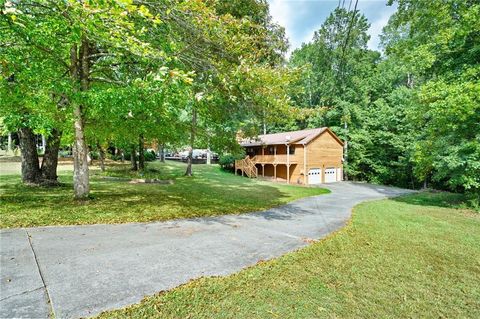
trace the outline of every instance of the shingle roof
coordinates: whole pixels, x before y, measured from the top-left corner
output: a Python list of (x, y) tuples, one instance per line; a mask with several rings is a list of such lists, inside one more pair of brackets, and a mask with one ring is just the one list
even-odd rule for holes
[[(240, 145), (245, 147), (252, 146), (268, 145), (291, 144), (306, 144), (327, 130), (330, 131), (326, 126), (321, 128), (317, 128), (295, 131), (278, 133), (272, 134), (260, 135), (255, 139), (245, 139), (240, 141)], [(335, 136), (336, 140), (338, 138)], [(342, 144), (340, 140), (338, 141)]]

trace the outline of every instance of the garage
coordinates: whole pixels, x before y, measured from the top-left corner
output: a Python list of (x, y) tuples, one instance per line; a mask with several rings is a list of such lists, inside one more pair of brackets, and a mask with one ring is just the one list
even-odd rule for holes
[(311, 184), (317, 184), (321, 183), (321, 169), (317, 168), (313, 168), (308, 171), (308, 183)]
[(325, 183), (337, 182), (337, 177), (336, 168), (326, 168), (325, 171)]

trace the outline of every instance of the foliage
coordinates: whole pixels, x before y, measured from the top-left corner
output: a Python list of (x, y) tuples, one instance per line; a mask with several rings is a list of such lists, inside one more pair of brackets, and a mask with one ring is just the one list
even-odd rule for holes
[(392, 30), (406, 29), (410, 32), (390, 39), (387, 32), (384, 40), (389, 57), (401, 62), (417, 82), (414, 87), (415, 107), (409, 108), (408, 115), (414, 126), (423, 128), (413, 144), (413, 157), (416, 175), (422, 179), (430, 179), (439, 187), (480, 194), (480, 62), (477, 57), (480, 50), (480, 4), (468, 1), (461, 2), (455, 1), (409, 1), (399, 0), (398, 4), (399, 8), (389, 23)]
[(235, 161), (240, 159), (243, 158), (241, 155), (227, 154), (223, 154), (221, 155), (220, 155), (218, 163), (223, 169), (231, 169), (235, 163)]
[(146, 161), (152, 161), (156, 160), (156, 155), (154, 151), (144, 151), (145, 162)]
[[(290, 64), (302, 68), (301, 79), (290, 87), (290, 96), (297, 106), (288, 125), (275, 127), (274, 131), (298, 129), (308, 127), (329, 126), (342, 138), (347, 141), (346, 170), (350, 178), (414, 188), (429, 184), (433, 187), (463, 192), (479, 197), (480, 157), (479, 135), (480, 111), (479, 52), (480, 4), (470, 1), (421, 1), (399, 0), (397, 10), (383, 31), (382, 42), (386, 55), (382, 58), (378, 53), (366, 50), (368, 23), (360, 13), (337, 8), (327, 19), (315, 35), (312, 42), (293, 52)], [(350, 36), (346, 38), (347, 21), (352, 21)]]
[(468, 211), (454, 209), (462, 195), (447, 193), (421, 193), (400, 198), (364, 203), (354, 208), (353, 220), (348, 226), (334, 235), (300, 250), (270, 261), (260, 263), (239, 273), (227, 277), (201, 278), (169, 291), (146, 298), (141, 303), (122, 309), (103, 313), (98, 318), (182, 318), (186, 317), (231, 318), (263, 318), (267, 317), (290, 318), (367, 318), (373, 316), (387, 318), (428, 317), (480, 317), (480, 290), (477, 283), (480, 279), (479, 215)]

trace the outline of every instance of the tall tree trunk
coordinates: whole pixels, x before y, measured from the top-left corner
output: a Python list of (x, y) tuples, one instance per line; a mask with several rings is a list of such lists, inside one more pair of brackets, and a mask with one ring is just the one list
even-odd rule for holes
[(131, 149), (131, 159), (132, 169), (133, 171), (137, 171), (138, 170), (137, 161), (136, 148), (134, 144), (132, 144)]
[(97, 147), (99, 152), (100, 166), (102, 172), (106, 171), (105, 170), (105, 152), (103, 148), (100, 143), (97, 143)]
[(45, 149), (41, 166), (42, 183), (53, 185), (58, 184), (57, 168), (58, 164), (58, 155), (59, 151), (62, 132), (59, 130), (54, 128), (51, 133), (46, 140)]
[(81, 105), (74, 105), (74, 112), (75, 140), (73, 146), (74, 170), (73, 183), (74, 181), (74, 195), (76, 199), (80, 199), (87, 198), (89, 193), (89, 179), (88, 156), (88, 151), (87, 146), (85, 142), (84, 127), (83, 116), (83, 109)]
[(267, 134), (266, 131), (266, 112), (264, 107), (263, 110), (263, 133), (264, 135)]
[(165, 161), (165, 146), (164, 144), (160, 144), (160, 160), (163, 164)]
[(144, 144), (144, 138), (143, 134), (140, 134), (139, 139), (139, 165), (138, 169), (143, 171), (145, 168), (145, 163)]
[(10, 131), (8, 134), (7, 154), (7, 155), (11, 155), (9, 154), (13, 153), (13, 150), (12, 135)]
[[(74, 184), (74, 195), (76, 199), (80, 199), (87, 198), (89, 194), (89, 179), (88, 156), (88, 150), (85, 139), (85, 134), (84, 123), (85, 123), (83, 107), (81, 104), (75, 103), (74, 108), (74, 136), (75, 138), (73, 146), (74, 168), (73, 182)], [(77, 57), (77, 47), (73, 46), (71, 50), (71, 58), (72, 76), (75, 82), (80, 84), (80, 91), (87, 91), (89, 87), (89, 62), (88, 58), (89, 52), (89, 45), (85, 35), (82, 38), (80, 49)]]
[(207, 149), (207, 154), (206, 163), (207, 165), (211, 165), (211, 151), (209, 147)]
[(41, 175), (39, 164), (39, 160), (36, 145), (36, 139), (32, 129), (25, 127), (21, 127), (18, 132), (20, 144), (21, 154), (21, 165), (22, 181), (27, 184), (35, 184), (39, 183)]
[(414, 85), (414, 81), (413, 76), (411, 73), (407, 73), (407, 82), (406, 84), (408, 88), (412, 89)]
[(43, 135), (41, 135), (42, 147), (41, 146), (43, 154), (45, 153), (46, 149), (46, 142), (47, 144), (46, 140), (45, 135), (41, 134)]
[(195, 107), (192, 110), (192, 118), (190, 136), (190, 148), (188, 157), (187, 162), (187, 167), (185, 175), (188, 176), (192, 176), (192, 169), (193, 153), (195, 138), (196, 133), (196, 129), (197, 113)]
[[(348, 125), (345, 118), (344, 128), (345, 130), (344, 153), (344, 167), (343, 171), (344, 173), (344, 180), (348, 182)], [(345, 169), (346, 167), (347, 169)]]

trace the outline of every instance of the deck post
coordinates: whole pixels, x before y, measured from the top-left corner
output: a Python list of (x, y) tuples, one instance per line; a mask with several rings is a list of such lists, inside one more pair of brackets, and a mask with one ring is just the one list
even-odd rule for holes
[(289, 144), (286, 145), (287, 153), (287, 184), (291, 183), (290, 182), (290, 178), (289, 174), (290, 170), (290, 160), (289, 156), (290, 156), (289, 152), (289, 148), (290, 148)]
[(264, 174), (264, 165), (266, 164), (261, 164), (262, 166), (262, 177), (266, 176)]
[(274, 146), (274, 162), (276, 162), (276, 152), (277, 148), (278, 147)]
[(304, 161), (303, 165), (304, 177), (304, 185), (307, 185), (307, 175), (308, 177), (307, 170), (307, 145), (305, 144), (303, 144), (304, 148)]
[(277, 180), (276, 171), (276, 166), (278, 165), (274, 164), (273, 163), (274, 167), (274, 180), (276, 181)]

